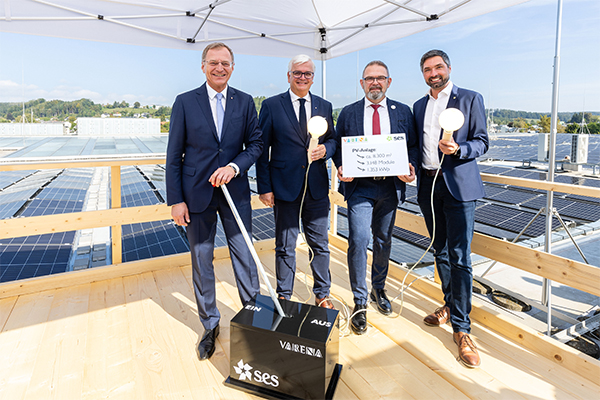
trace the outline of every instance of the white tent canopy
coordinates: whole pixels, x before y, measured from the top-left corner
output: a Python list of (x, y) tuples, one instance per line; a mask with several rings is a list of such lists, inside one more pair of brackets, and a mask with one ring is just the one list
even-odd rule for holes
[(473, 17), (521, 3), (528, 0), (280, 0), (128, 0), (120, 1), (98, 0), (4, 0), (0, 10), (0, 31), (146, 46), (200, 50), (209, 42), (224, 41), (237, 53), (267, 56), (291, 57), (300, 53), (308, 54), (315, 59), (325, 60), (397, 39), (419, 32)]

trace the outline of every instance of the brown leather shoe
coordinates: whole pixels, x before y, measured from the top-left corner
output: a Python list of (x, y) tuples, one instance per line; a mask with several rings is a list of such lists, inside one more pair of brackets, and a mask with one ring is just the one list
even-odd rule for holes
[(333, 304), (329, 298), (329, 296), (325, 296), (324, 298), (316, 298), (315, 303), (318, 307), (320, 307), (330, 309), (335, 309), (334, 305)]
[(480, 357), (478, 353), (477, 348), (470, 337), (470, 335), (464, 332), (454, 332), (453, 335), (454, 342), (458, 345), (459, 361), (465, 366), (469, 368), (476, 368), (480, 366), (481, 362)]
[(450, 312), (449, 307), (445, 306), (436, 309), (432, 314), (427, 315), (424, 319), (424, 323), (429, 326), (439, 326), (445, 324), (449, 321), (450, 317)]

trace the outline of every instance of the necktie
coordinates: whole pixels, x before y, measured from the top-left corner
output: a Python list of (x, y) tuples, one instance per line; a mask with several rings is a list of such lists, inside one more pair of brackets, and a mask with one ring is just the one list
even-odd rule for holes
[(382, 106), (377, 104), (373, 104), (370, 106), (372, 106), (374, 110), (373, 114), (372, 129), (372, 134), (375, 135), (379, 135), (381, 134), (380, 125), (380, 117), (377, 109)]
[(222, 103), (223, 94), (222, 93), (216, 93), (217, 103), (216, 109), (217, 113), (217, 131), (219, 139), (220, 140), (221, 139), (223, 122), (224, 118), (224, 111)]
[(300, 129), (303, 134), (306, 138), (308, 137), (307, 128), (307, 119), (305, 107), (306, 99), (302, 98), (299, 98), (300, 107), (299, 110), (299, 123)]

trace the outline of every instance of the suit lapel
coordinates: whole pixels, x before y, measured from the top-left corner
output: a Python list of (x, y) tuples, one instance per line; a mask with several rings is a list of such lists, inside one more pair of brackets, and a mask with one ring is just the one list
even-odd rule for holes
[(196, 90), (198, 103), (201, 110), (203, 114), (205, 119), (210, 127), (214, 137), (217, 142), (219, 141), (217, 131), (209, 101), (208, 94), (206, 87), (206, 83)]
[(420, 145), (423, 143), (424, 127), (424, 121), (426, 106), (429, 98), (427, 94), (425, 97), (415, 103), (414, 108), (414, 113), (417, 126), (417, 131)]
[(281, 99), (283, 108), (287, 116), (290, 121), (290, 126), (292, 126), (294, 130), (300, 139), (302, 143), (306, 143), (307, 138), (300, 130), (298, 119), (294, 110), (289, 92), (290, 91), (286, 91), (286, 92), (282, 94)]
[(455, 85), (453, 85), (453, 86), (450, 97), (448, 103), (447, 108), (458, 108), (458, 87)]
[(355, 123), (357, 132), (356, 131), (356, 136), (364, 136), (364, 113), (365, 101), (366, 101), (363, 97), (363, 100), (356, 103), (356, 107), (358, 108), (355, 113), (356, 119)]

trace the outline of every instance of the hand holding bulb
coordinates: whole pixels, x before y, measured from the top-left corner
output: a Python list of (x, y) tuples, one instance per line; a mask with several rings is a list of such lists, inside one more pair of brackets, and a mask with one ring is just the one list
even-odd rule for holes
[(319, 143), (319, 138), (326, 133), (328, 126), (326, 119), (320, 116), (314, 116), (308, 121), (307, 125), (307, 129), (311, 136), (311, 138), (308, 150), (309, 158), (309, 164), (319, 159), (323, 158), (326, 154), (326, 150), (325, 146)]
[(443, 130), (443, 136), (439, 143), (439, 149), (445, 154), (449, 155), (456, 154), (460, 147), (453, 139), (453, 133), (464, 125), (464, 114), (459, 109), (453, 108), (447, 108), (439, 115), (439, 123)]

